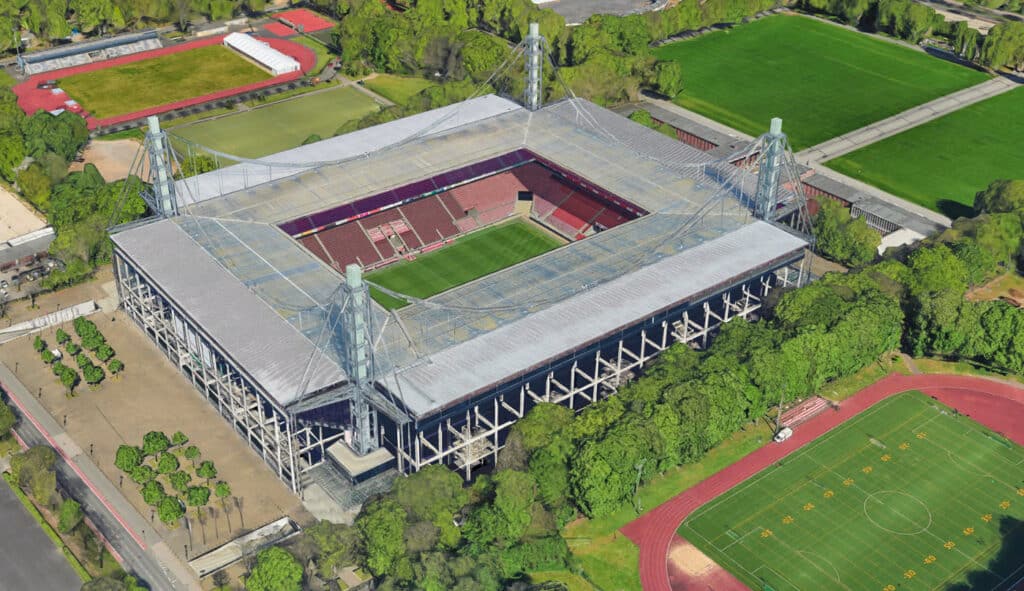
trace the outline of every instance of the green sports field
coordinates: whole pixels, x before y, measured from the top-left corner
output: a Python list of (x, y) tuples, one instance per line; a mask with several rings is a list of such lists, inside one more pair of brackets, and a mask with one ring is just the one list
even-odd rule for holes
[(1020, 178), (1024, 168), (1024, 150), (1021, 146), (1021, 139), (1024, 135), (1024, 89), (1019, 89), (985, 100), (828, 162), (827, 166), (914, 202), (953, 217), (965, 214), (973, 204), (974, 195), (995, 179)]
[(58, 85), (96, 118), (106, 118), (270, 79), (270, 74), (222, 45), (211, 45), (61, 78)]
[(352, 88), (340, 87), (309, 94), (211, 120), (175, 127), (174, 134), (202, 145), (224, 152), (250, 158), (256, 158), (299, 146), (310, 134), (317, 134), (326, 139), (331, 136), (345, 122), (359, 118), (378, 109), (377, 104), (367, 96)]
[(964, 590), (1006, 591), (1012, 582), (1024, 575), (1021, 545), (1024, 523), (1024, 450), (919, 392), (909, 392), (889, 398), (694, 512), (680, 527), (679, 533), (756, 591), (766, 584), (776, 591), (839, 589), (851, 591)]
[[(398, 263), (368, 274), (367, 280), (391, 290), (419, 298), (426, 298), (550, 251), (561, 245), (561, 241), (524, 221), (517, 220), (481, 230), (459, 238), (452, 244), (409, 261)], [(373, 297), (383, 306), (390, 309), (407, 305), (405, 301), (389, 296), (377, 290), (371, 290)]]
[(379, 74), (363, 82), (365, 87), (399, 105), (404, 105), (414, 96), (425, 89), (435, 85), (433, 82), (420, 77), (407, 77), (384, 74)]
[(805, 17), (780, 15), (762, 19), (730, 29), (663, 46), (655, 52), (660, 59), (680, 61), (684, 79), (684, 91), (675, 99), (676, 103), (755, 137), (766, 131), (771, 117), (783, 117), (785, 130), (796, 150), (805, 148), (987, 79), (985, 74), (932, 57), (924, 53), (883, 39)]

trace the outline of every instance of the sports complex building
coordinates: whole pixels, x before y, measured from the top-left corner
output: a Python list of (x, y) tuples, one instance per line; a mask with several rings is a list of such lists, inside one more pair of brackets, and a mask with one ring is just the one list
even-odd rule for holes
[[(568, 99), (531, 110), (504, 98), (489, 95), (168, 184), (172, 204), (161, 215), (113, 231), (116, 280), (124, 309), (292, 489), (301, 490), (307, 470), (325, 463), (355, 483), (393, 467), (407, 473), (440, 462), (470, 477), (474, 468), (496, 458), (511, 425), (539, 402), (555, 402), (577, 410), (612, 393), (666, 348), (680, 342), (700, 347), (723, 321), (755, 315), (770, 290), (802, 281), (807, 240), (783, 222), (800, 216), (801, 199), (773, 174), (735, 166), (581, 99)], [(370, 299), (361, 272), (406, 262), (510, 219), (535, 226), (562, 242), (558, 248), (424, 299), (395, 293), (409, 304), (391, 311)]]

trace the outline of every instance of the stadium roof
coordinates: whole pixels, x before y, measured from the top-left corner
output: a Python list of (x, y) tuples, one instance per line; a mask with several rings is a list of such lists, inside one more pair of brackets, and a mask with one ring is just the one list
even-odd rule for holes
[(271, 71), (274, 76), (295, 71), (300, 69), (299, 62), (293, 58), (246, 34), (235, 32), (225, 36), (223, 43), (250, 58)]
[[(659, 310), (801, 248), (804, 243), (781, 229), (753, 219), (748, 206), (756, 178), (752, 175), (586, 101), (565, 100), (532, 113), (496, 97), (485, 97), (276, 155), (274, 161), (318, 158), (319, 167), (293, 169), (293, 174), (265, 183), (213, 196), (217, 176), (201, 175), (198, 186), (204, 199), (185, 205), (182, 216), (116, 232), (112, 239), (220, 343), (245, 367), (282, 406), (297, 401), (303, 374), (315, 376), (303, 396), (344, 377), (338, 359), (340, 333), (327, 328), (331, 309), (338, 307), (340, 276), (278, 227), (285, 222), (523, 148), (649, 211), (648, 215), (445, 292), (390, 313), (375, 306), (373, 323), (378, 335), (375, 360), (382, 378), (416, 415), (445, 406), (551, 355), (621, 326), (627, 326)], [(359, 155), (324, 165), (324, 153)], [(305, 369), (317, 346), (325, 350), (308, 373)], [(246, 329), (247, 339), (238, 338), (240, 322), (260, 327)]]

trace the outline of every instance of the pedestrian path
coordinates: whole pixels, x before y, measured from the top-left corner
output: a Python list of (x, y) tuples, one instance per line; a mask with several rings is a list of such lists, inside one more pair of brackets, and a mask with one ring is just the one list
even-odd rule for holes
[(1004, 93), (1017, 87), (1017, 83), (1006, 77), (998, 76), (987, 81), (941, 97), (845, 134), (828, 140), (799, 152), (795, 155), (797, 162), (807, 165), (830, 160), (940, 117), (970, 105)]

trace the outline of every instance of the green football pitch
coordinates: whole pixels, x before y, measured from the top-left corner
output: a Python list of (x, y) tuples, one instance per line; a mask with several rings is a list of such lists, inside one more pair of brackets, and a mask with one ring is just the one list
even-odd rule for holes
[(1024, 151), (1021, 147), (1021, 139), (1024, 135), (1024, 89), (1019, 89), (985, 100), (828, 162), (827, 166), (914, 202), (952, 217), (969, 213), (975, 194), (995, 179), (1018, 178), (1024, 169)]
[(344, 123), (375, 111), (379, 108), (373, 100), (353, 88), (341, 87), (307, 94), (223, 117), (175, 127), (173, 134), (207, 147), (246, 158), (256, 158), (299, 146), (312, 133), (327, 139)]
[(985, 81), (986, 75), (889, 41), (804, 17), (777, 15), (730, 29), (663, 46), (655, 52), (660, 59), (681, 62), (684, 91), (674, 100), (679, 104), (755, 137), (767, 131), (771, 117), (784, 118), (784, 129), (795, 149), (803, 149), (952, 92)]
[(678, 533), (755, 590), (798, 591), (837, 589), (853, 591), (890, 591), (950, 589), (1004, 591), (1023, 574), (1020, 545), (1024, 528), (1024, 449), (920, 393), (910, 392), (887, 399), (694, 512), (681, 526)]
[[(426, 298), (529, 259), (559, 247), (562, 241), (523, 220), (516, 220), (471, 233), (458, 239), (452, 244), (409, 261), (398, 263), (368, 274), (367, 280), (393, 291), (419, 298)], [(406, 301), (389, 296), (378, 290), (371, 289), (372, 296), (385, 308), (391, 309), (407, 305)]]
[(222, 45), (211, 45), (61, 78), (59, 86), (95, 117), (104, 118), (116, 116), (269, 79), (271, 75)]

